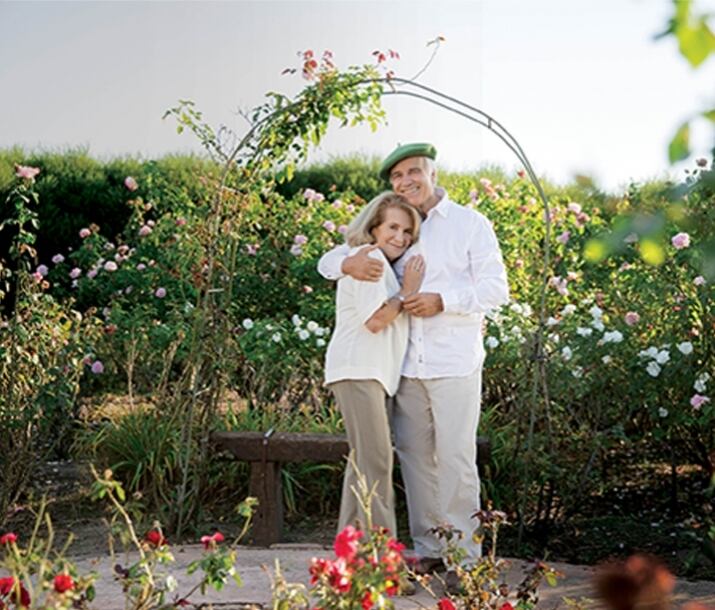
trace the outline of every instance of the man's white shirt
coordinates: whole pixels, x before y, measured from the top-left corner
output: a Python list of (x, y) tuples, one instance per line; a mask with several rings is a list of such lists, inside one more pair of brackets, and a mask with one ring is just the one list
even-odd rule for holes
[[(438, 188), (435, 193), (442, 198), (429, 212), (421, 226), (419, 241), (407, 251), (395, 265), (398, 276), (402, 276), (404, 265), (411, 255), (422, 254), (426, 263), (426, 271), (420, 292), (441, 294), (444, 311), (434, 316), (423, 318), (410, 316), (410, 332), (408, 349), (402, 368), (402, 376), (427, 379), (470, 375), (482, 365), (484, 358), (482, 338), (482, 326), (484, 314), (508, 301), (508, 286), (500, 249), (491, 224), (482, 214), (451, 201), (444, 190)], [(341, 265), (350, 249), (346, 244), (333, 249), (322, 257), (318, 266), (319, 273), (328, 279), (336, 280), (343, 276)]]

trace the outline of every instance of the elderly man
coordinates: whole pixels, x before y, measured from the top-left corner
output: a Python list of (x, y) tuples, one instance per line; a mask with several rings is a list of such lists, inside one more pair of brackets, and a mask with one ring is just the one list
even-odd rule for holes
[[(410, 315), (410, 336), (392, 419), (394, 437), (406, 490), (411, 534), (418, 557), (417, 571), (424, 572), (440, 567), (443, 548), (431, 530), (439, 524), (450, 524), (464, 533), (462, 547), (466, 553), (464, 563), (468, 565), (481, 555), (481, 547), (471, 537), (476, 523), (471, 517), (479, 507), (480, 484), (476, 461), (476, 434), (480, 411), (482, 365), (484, 358), (482, 327), (484, 313), (508, 301), (507, 279), (498, 243), (490, 223), (482, 214), (452, 202), (444, 190), (436, 186), (435, 149), (431, 144), (417, 143), (400, 146), (384, 160), (379, 175), (419, 210), (423, 218), (419, 242), (401, 258), (405, 262), (412, 253), (422, 253), (426, 262), (426, 273), (420, 292), (403, 299), (403, 307)], [(376, 280), (382, 273), (381, 264), (362, 250), (353, 256), (346, 256), (346, 247), (339, 246), (322, 256), (318, 269), (321, 274), (332, 281), (349, 274), (359, 280)]]

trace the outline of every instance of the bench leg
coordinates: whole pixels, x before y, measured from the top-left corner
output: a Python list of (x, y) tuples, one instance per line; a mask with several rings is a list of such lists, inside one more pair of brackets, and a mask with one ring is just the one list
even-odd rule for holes
[(281, 540), (283, 517), (283, 503), (280, 470), (280, 464), (276, 462), (269, 462), (255, 461), (250, 463), (249, 494), (257, 498), (259, 502), (258, 507), (253, 519), (252, 536), (254, 543), (259, 546), (268, 546)]

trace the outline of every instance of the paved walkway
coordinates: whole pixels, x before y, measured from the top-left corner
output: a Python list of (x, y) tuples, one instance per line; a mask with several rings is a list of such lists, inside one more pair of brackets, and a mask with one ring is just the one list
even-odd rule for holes
[[(203, 596), (197, 594), (191, 598), (194, 603), (202, 602), (214, 604), (224, 609), (239, 608), (249, 604), (270, 608), (271, 588), (269, 573), (274, 571), (275, 560), (279, 560), (282, 571), (288, 582), (297, 582), (308, 584), (308, 565), (313, 556), (332, 557), (332, 551), (318, 545), (295, 545), (281, 544), (269, 548), (239, 547), (238, 558), (238, 570), (245, 584), (240, 589), (231, 583), (220, 593), (212, 591)], [(539, 608), (553, 608), (565, 597), (573, 598), (594, 597), (591, 585), (593, 571), (590, 567), (553, 563), (553, 567), (564, 574), (556, 587), (543, 586)], [(93, 606), (102, 610), (123, 610), (124, 604), (120, 586), (113, 578), (113, 568), (109, 556), (97, 559), (84, 559), (77, 561), (81, 573), (91, 570), (99, 572), (97, 596)], [(687, 601), (697, 601), (709, 605), (715, 605), (715, 581), (691, 582), (679, 579), (675, 591), (674, 608)], [(186, 577), (185, 570), (190, 562), (201, 556), (202, 547), (195, 545), (173, 548), (176, 561), (171, 567), (171, 572), (180, 583), (179, 593), (184, 593), (200, 580), (198, 576)], [(435, 599), (426, 591), (420, 589), (415, 596), (398, 598), (396, 605), (398, 609), (432, 608), (436, 606)], [(521, 579), (522, 560), (513, 560), (506, 580), (512, 585)], [(116, 558), (122, 564), (124, 555)], [(130, 555), (128, 563), (137, 557)], [(595, 601), (591, 606), (596, 607)]]

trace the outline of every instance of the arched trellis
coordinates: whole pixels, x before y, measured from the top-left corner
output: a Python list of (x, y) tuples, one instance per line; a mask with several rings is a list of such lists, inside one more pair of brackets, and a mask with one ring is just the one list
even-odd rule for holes
[[(237, 168), (241, 168), (241, 176), (250, 180), (290, 159), (287, 149), (292, 139), (303, 139), (303, 146), (298, 146), (298, 158), (305, 157), (307, 134), (290, 128), (297, 126), (306, 107), (306, 99), (299, 94), (292, 99), (273, 94), (275, 101), (258, 108), (249, 119), (250, 128), (243, 137), (227, 144), (207, 125), (201, 122), (201, 113), (193, 109), (191, 102), (183, 102), (165, 114), (175, 114), (181, 127), (189, 126), (212, 155), (217, 157), (223, 168), (209, 220), (213, 226), (211, 233), (218, 237), (223, 216), (223, 195), (227, 190), (228, 175)], [(534, 436), (541, 398), (546, 417), (547, 434), (551, 437), (549, 394), (544, 347), (546, 320), (546, 295), (549, 279), (551, 222), (548, 198), (525, 152), (514, 136), (495, 118), (474, 106), (412, 80), (395, 77), (375, 77), (373, 72), (353, 75), (339, 83), (340, 91), (368, 93), (366, 97), (405, 96), (418, 99), (457, 115), (490, 131), (508, 147), (523, 166), (543, 205), (545, 229), (543, 244), (543, 266), (537, 329), (533, 336), (531, 358), (535, 367), (527, 440), (527, 454), (534, 449)], [(231, 333), (215, 333), (223, 316), (221, 310), (231, 297), (230, 288), (225, 290), (223, 278), (230, 269), (221, 268), (213, 263), (216, 252), (213, 242), (206, 243), (209, 274), (207, 289), (200, 295), (198, 305), (208, 314), (198, 318), (192, 333), (193, 337), (219, 336), (218, 343)], [(200, 395), (217, 395), (221, 384), (212, 382), (209, 389), (200, 372), (206, 363), (200, 349), (188, 363), (185, 395), (188, 399), (183, 407), (188, 414), (185, 424), (194, 417), (192, 413), (199, 408), (198, 401)], [(178, 532), (182, 529), (186, 512), (183, 505), (187, 492), (192, 426), (185, 425), (182, 434), (182, 444), (187, 447), (182, 466), (184, 476), (178, 492)], [(280, 123), (288, 129), (280, 134), (288, 139), (282, 149), (282, 159), (277, 159), (270, 147), (276, 142), (276, 132), (271, 128)], [(320, 125), (312, 135), (320, 139), (327, 128), (329, 106), (320, 106), (321, 116), (317, 119)], [(364, 117), (354, 107), (358, 122)], [(524, 524), (520, 518), (519, 535), (520, 540)], [(313, 90), (319, 90), (322, 84), (319, 80)], [(208, 435), (204, 430), (204, 452)]]

